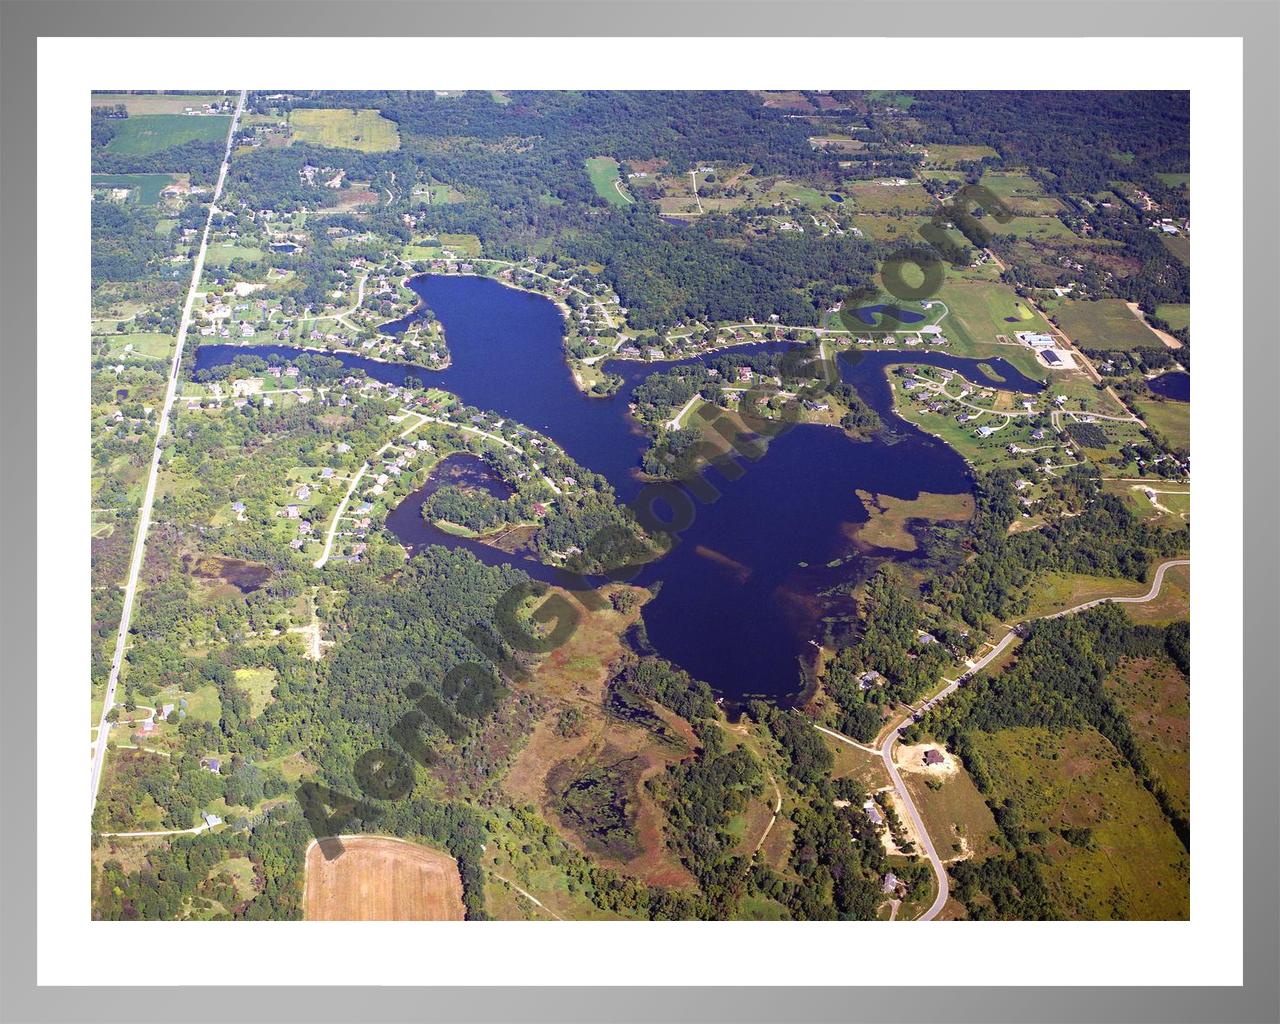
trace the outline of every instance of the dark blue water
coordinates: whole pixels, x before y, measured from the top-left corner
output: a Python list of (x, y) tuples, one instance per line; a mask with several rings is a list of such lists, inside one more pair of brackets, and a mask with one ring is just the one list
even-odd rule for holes
[(855, 308), (852, 312), (863, 323), (869, 326), (876, 326), (878, 314), (882, 321), (886, 320), (894, 320), (905, 324), (921, 322), (925, 319), (924, 315), (914, 311), (910, 311), (887, 305), (875, 305)]
[[(885, 366), (903, 361), (949, 367), (976, 384), (991, 384), (975, 362), (935, 352), (911, 353), (860, 353), (841, 363), (840, 373), (884, 419), (885, 429), (870, 440), (854, 442), (835, 428), (802, 424), (775, 438), (758, 461), (742, 460), (743, 474), (730, 482), (711, 469), (706, 477), (722, 495), (718, 500), (694, 502), (695, 516), (669, 555), (645, 568), (635, 582), (662, 586), (643, 611), (649, 639), (658, 651), (735, 701), (754, 694), (782, 700), (800, 690), (799, 658), (811, 656), (826, 605), (818, 596), (822, 590), (866, 572), (870, 563), (855, 550), (848, 529), (868, 518), (854, 491), (859, 488), (910, 500), (922, 493), (961, 493), (972, 489), (966, 464), (954, 450), (894, 415)], [(619, 393), (611, 399), (585, 398), (578, 390), (564, 361), (562, 316), (551, 301), (483, 278), (426, 275), (409, 282), (443, 324), (453, 363), (447, 371), (380, 362), (342, 353), (336, 357), (380, 381), (402, 384), (408, 376), (449, 389), (468, 404), (516, 420), (555, 439), (573, 459), (606, 477), (626, 503), (642, 489), (637, 463), (647, 443), (626, 411), (632, 389), (658, 367), (622, 361), (609, 366), (625, 378)], [(429, 484), (392, 511), (386, 525), (408, 548), (434, 543), (466, 548), (488, 564), (514, 563), (542, 580), (552, 572), (535, 562), (441, 532), (422, 520), (419, 509), (435, 484)], [(203, 345), (196, 354), (197, 371), (246, 355), (294, 357), (299, 350), (278, 346)], [(1012, 390), (1034, 392), (1044, 387), (1002, 360), (988, 360)], [(412, 318), (391, 326), (400, 331)]]
[(844, 197), (837, 193), (832, 193), (828, 195), (830, 199), (837, 203), (844, 203)]
[(1178, 401), (1187, 402), (1190, 398), (1190, 375), (1184, 372), (1177, 371), (1166, 373), (1147, 381), (1148, 388), (1153, 392), (1166, 398)]
[(272, 251), (280, 253), (293, 253), (299, 249), (298, 245), (291, 243), (273, 243), (270, 247)]

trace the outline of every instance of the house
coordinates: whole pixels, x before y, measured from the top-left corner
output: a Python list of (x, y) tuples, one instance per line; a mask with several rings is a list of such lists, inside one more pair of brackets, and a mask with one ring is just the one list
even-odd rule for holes
[(884, 684), (885, 680), (881, 673), (875, 670), (870, 670), (863, 673), (859, 678), (859, 685), (860, 689), (865, 690), (870, 689), (872, 686)]
[(334, 475), (334, 469), (327, 467), (321, 469), (320, 475), (321, 479), (326, 479), (324, 480), (332, 479)]
[(931, 748), (924, 753), (923, 761), (926, 766), (931, 766), (945, 763), (945, 758), (939, 750)]
[(155, 731), (156, 727), (155, 722), (150, 718), (146, 718), (140, 725), (136, 731), (141, 735), (150, 735)]
[(174, 705), (171, 703), (162, 705), (160, 715), (160, 719), (167, 719), (174, 709)]
[(882, 887), (882, 892), (886, 894), (891, 894), (896, 892), (900, 882), (896, 875), (891, 871), (884, 876)]
[(977, 435), (982, 438), (990, 437), (995, 432), (995, 428), (985, 425), (979, 427), (977, 431)]
[(201, 758), (200, 764), (202, 768), (214, 774), (220, 774), (220, 759), (212, 757)]
[(296, 505), (290, 505), (286, 507), (285, 513), (287, 518), (298, 518), (300, 515), (300, 508)]
[(867, 799), (863, 805), (863, 809), (869, 821), (874, 825), (880, 825), (884, 824), (884, 817), (873, 799)]
[(215, 814), (207, 812), (201, 812), (201, 816), (207, 828), (211, 829), (216, 826), (222, 824), (223, 819)]

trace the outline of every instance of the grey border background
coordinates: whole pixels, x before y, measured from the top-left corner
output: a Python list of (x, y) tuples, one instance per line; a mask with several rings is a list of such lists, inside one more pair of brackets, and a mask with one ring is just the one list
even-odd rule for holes
[[(35, 460), (35, 139), (36, 39), (41, 36), (592, 36), (917, 36), (1014, 36), (1225, 36), (1245, 39), (1245, 296), (1270, 309), (1280, 275), (1277, 128), (1280, 123), (1280, 8), (1274, 0), (1162, 0), (862, 3), (687, 0), (683, 2), (407, 2), (403, 0), (210, 0), (167, 4), (148, 0), (0, 0), (0, 291), (3, 332), (0, 350), (0, 583), (0, 635), (5, 686), (0, 738), (0, 1017), (4, 1021), (342, 1021), (351, 1020), (598, 1021), (773, 1020), (1274, 1022), (1280, 1019), (1280, 840), (1280, 783), (1273, 754), (1280, 723), (1277, 677), (1280, 561), (1277, 552), (1280, 350), (1274, 322), (1245, 336), (1244, 454), (1245, 714), (1240, 737), (1245, 751), (1244, 986), (1240, 988), (928, 988), (880, 987), (738, 988), (731, 977), (711, 988), (411, 988), (343, 987), (37, 988), (35, 984), (35, 791), (33, 779), (36, 663)], [(1034, 86), (1034, 69), (1019, 50), (1010, 63), (1009, 89)], [(316, 972), (327, 980), (342, 969), (340, 948)], [(893, 54), (847, 48), (848, 59), (883, 59)], [(1070, 969), (1088, 979), (1088, 947)]]

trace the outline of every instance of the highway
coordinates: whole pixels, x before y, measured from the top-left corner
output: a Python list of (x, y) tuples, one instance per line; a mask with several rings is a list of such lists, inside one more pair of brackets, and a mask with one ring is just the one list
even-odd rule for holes
[(139, 575), (145, 552), (146, 539), (151, 517), (164, 441), (177, 391), (185, 341), (190, 326), (195, 299), (202, 275), (212, 221), (228, 172), (233, 141), (248, 93), (242, 89), (230, 125), (223, 159), (193, 267), (191, 279), (178, 330), (175, 350), (164, 401), (160, 411), (159, 421), (126, 584), (119, 628), (93, 751), (91, 774), (91, 816), (96, 803), (110, 730), (107, 715), (113, 706), (128, 637)]

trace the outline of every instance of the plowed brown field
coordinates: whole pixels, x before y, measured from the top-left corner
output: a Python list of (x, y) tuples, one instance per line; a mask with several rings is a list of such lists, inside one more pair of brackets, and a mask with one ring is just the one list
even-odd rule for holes
[(329, 861), (315, 840), (307, 849), (304, 904), (304, 916), (306, 920), (337, 921), (366, 920), (464, 920), (462, 886), (456, 862), (447, 854), (424, 846), (387, 837), (369, 836), (342, 837), (344, 853)]

